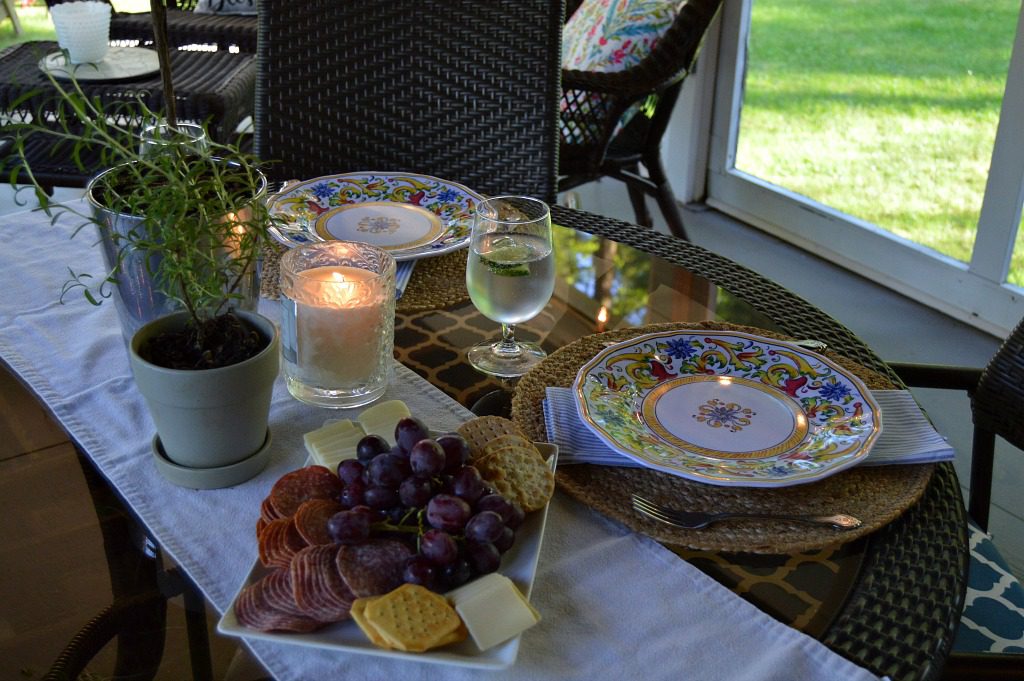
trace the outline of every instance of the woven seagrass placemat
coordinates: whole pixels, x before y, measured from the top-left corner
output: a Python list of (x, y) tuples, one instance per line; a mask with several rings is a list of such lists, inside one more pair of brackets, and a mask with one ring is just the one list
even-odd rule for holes
[[(889, 523), (918, 500), (930, 479), (934, 465), (855, 467), (816, 482), (783, 488), (750, 488), (714, 486), (643, 468), (611, 467), (581, 464), (560, 466), (556, 475), (559, 487), (578, 500), (633, 529), (668, 545), (711, 551), (787, 554), (810, 551), (859, 538)], [(711, 321), (695, 323), (669, 323), (620, 330), (584, 337), (554, 352), (519, 381), (512, 400), (512, 419), (535, 440), (546, 440), (542, 402), (547, 386), (570, 387), (580, 367), (611, 342), (617, 342), (651, 332), (677, 329), (734, 330), (784, 340), (788, 337), (761, 329)], [(840, 512), (857, 516), (864, 524), (856, 530), (842, 531), (792, 521), (728, 520), (701, 530), (682, 530), (642, 517), (631, 510), (630, 495), (634, 492), (679, 509), (721, 512), (732, 511), (829, 515)], [(826, 350), (825, 355), (859, 377), (871, 389), (895, 388), (886, 377)]]
[[(411, 313), (447, 307), (461, 303), (469, 299), (465, 283), (465, 269), (468, 250), (463, 249), (447, 254), (418, 260), (404, 292), (396, 303), (396, 311), (400, 313)], [(280, 258), (287, 249), (277, 244), (268, 244), (264, 247), (261, 277), (261, 296), (275, 301), (279, 296), (279, 272)]]

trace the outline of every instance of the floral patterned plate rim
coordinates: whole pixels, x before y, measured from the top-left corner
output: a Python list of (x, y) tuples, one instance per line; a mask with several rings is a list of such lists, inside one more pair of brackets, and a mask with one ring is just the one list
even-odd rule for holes
[(469, 243), (473, 214), (482, 197), (464, 186), (432, 176), (408, 173), (360, 172), (324, 176), (288, 185), (269, 199), (270, 212), (279, 220), (269, 231), (277, 241), (288, 247), (338, 239), (371, 243), (390, 252), (399, 262), (444, 254), (466, 247)]
[(577, 409), (586, 426), (611, 448), (646, 467), (693, 480), (722, 486), (779, 487), (807, 483), (830, 476), (863, 460), (882, 431), (881, 409), (861, 380), (824, 356), (783, 341), (735, 331), (692, 330), (650, 333), (606, 347), (579, 370), (573, 388)]

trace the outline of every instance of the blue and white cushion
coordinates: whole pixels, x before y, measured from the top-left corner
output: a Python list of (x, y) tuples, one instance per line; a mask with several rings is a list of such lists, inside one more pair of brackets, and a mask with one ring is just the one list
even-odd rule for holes
[[(955, 652), (1024, 653), (1024, 588), (1009, 570), (990, 537), (972, 524), (969, 529), (969, 539), (971, 559), (966, 598), (960, 625), (953, 648)], [(1020, 666), (1024, 670), (1024, 656)]]

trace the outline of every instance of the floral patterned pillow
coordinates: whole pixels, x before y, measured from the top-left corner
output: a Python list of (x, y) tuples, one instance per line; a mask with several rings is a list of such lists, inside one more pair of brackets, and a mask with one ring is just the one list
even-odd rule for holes
[(682, 3), (678, 0), (584, 0), (564, 26), (562, 44), (562, 66), (566, 69), (610, 72), (623, 70), (640, 62), (670, 26)]
[[(680, 0), (584, 0), (563, 27), (562, 50), (562, 65), (563, 69), (603, 72), (621, 71), (637, 64), (647, 55), (661, 36), (667, 31), (684, 2)], [(585, 137), (572, 121), (565, 121), (562, 127), (563, 139), (571, 143), (582, 144)], [(607, 106), (600, 95), (594, 94), (586, 101), (577, 101), (576, 107), (593, 113)], [(613, 134), (617, 134), (642, 108), (642, 102), (633, 105), (621, 117)], [(563, 109), (569, 106), (563, 99)]]
[(194, 10), (196, 13), (253, 15), (257, 14), (256, 0), (199, 0)]

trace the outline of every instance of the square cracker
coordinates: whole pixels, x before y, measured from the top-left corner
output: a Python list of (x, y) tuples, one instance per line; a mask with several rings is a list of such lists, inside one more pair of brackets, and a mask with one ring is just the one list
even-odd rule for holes
[(361, 615), (387, 643), (387, 647), (410, 652), (420, 652), (465, 638), (465, 628), (459, 616), (444, 597), (418, 585), (405, 584), (397, 589), (369, 601)]

